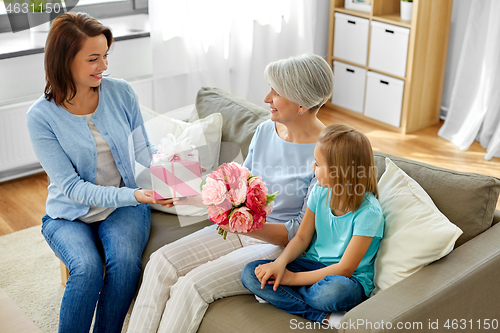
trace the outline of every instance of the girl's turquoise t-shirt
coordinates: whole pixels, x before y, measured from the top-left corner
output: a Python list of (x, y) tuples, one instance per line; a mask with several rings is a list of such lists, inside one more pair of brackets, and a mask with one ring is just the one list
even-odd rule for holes
[(338, 263), (341, 259), (353, 235), (362, 236), (373, 237), (371, 244), (352, 276), (363, 286), (366, 296), (369, 296), (374, 287), (373, 283), (374, 273), (374, 262), (376, 254), (378, 250), (380, 241), (383, 236), (384, 226), (385, 222), (381, 207), (378, 201), (372, 193), (368, 193), (364, 201), (356, 211), (348, 213), (342, 216), (335, 216), (332, 212), (329, 206), (330, 201), (327, 188), (315, 185), (310, 195), (308, 202), (308, 207), (315, 215), (315, 227), (317, 237), (306, 254), (304, 258), (320, 262), (327, 266)]

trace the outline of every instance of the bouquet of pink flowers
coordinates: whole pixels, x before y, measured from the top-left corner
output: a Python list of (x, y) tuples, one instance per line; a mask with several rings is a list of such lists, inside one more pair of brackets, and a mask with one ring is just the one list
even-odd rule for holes
[(227, 232), (220, 228), (221, 225), (228, 225), (231, 232), (245, 233), (262, 228), (269, 214), (273, 209), (273, 202), (277, 196), (278, 192), (269, 195), (268, 190), (260, 176), (252, 176), (248, 169), (235, 162), (222, 164), (201, 183), (203, 204), (207, 205), (208, 213), (210, 220), (218, 225), (217, 229), (222, 236), (226, 238)]

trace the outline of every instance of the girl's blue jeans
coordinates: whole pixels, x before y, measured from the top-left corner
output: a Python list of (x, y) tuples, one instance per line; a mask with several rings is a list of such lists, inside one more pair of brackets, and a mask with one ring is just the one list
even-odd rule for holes
[[(257, 266), (274, 260), (259, 260), (249, 263), (245, 266), (241, 274), (242, 282), (245, 287), (253, 293), (282, 310), (292, 314), (298, 315), (310, 320), (323, 323), (323, 320), (328, 317), (331, 312), (336, 312), (347, 311), (363, 301), (366, 297), (362, 286), (356, 279), (335, 275), (330, 275), (310, 286), (286, 286), (280, 285), (275, 292), (272, 284), (266, 284), (263, 290), (261, 285), (254, 272)], [(302, 272), (316, 270), (326, 266), (321, 263), (303, 258), (298, 258), (287, 265), (287, 269), (293, 272)]]
[(43, 217), (42, 233), (50, 247), (69, 270), (69, 277), (61, 304), (59, 322), (59, 333), (69, 333), (88, 332), (95, 312), (94, 332), (121, 332), (124, 319), (135, 294), (141, 271), (141, 256), (149, 237), (150, 225), (150, 207), (146, 204), (141, 204), (137, 206), (118, 208), (103, 221), (88, 224), (78, 221), (71, 221), (60, 219), (53, 219), (47, 215)]

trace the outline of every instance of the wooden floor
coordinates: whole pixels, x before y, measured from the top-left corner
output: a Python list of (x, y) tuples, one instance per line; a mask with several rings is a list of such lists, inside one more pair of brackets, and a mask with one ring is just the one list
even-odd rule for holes
[[(500, 178), (500, 158), (495, 158), (490, 161), (484, 160), (485, 150), (476, 141), (468, 151), (463, 152), (450, 142), (437, 136), (441, 123), (424, 129), (414, 133), (405, 135), (389, 131), (377, 126), (351, 116), (324, 108), (319, 112), (319, 118), (327, 125), (335, 123), (343, 123), (348, 124), (366, 134), (372, 143), (373, 149), (399, 156), (416, 160), (446, 168), (466, 172), (471, 172), (493, 176)], [(47, 194), (47, 179), (44, 173), (33, 176), (0, 184), (0, 236), (41, 224), (41, 218), (45, 213), (45, 201)]]

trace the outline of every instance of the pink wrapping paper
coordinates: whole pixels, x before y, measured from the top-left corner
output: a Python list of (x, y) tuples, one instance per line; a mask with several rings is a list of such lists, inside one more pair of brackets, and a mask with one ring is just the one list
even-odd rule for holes
[(159, 155), (153, 155), (152, 163), (150, 167), (154, 198), (158, 200), (174, 197), (187, 197), (201, 194), (200, 186), (202, 181), (201, 174), (201, 168), (199, 160), (199, 155), (197, 150), (193, 149), (189, 154), (175, 155), (171, 160), (163, 158)]

